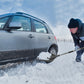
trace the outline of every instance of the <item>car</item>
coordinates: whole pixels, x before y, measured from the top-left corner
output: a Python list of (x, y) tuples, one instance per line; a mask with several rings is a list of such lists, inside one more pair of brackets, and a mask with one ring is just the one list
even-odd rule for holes
[(31, 15), (21, 12), (17, 12), (15, 13), (11, 13), (0, 15), (0, 64), (3, 63), (10, 62), (14, 62), (24, 60), (29, 60), (34, 59), (38, 56), (40, 52), (50, 52), (52, 54), (57, 55), (58, 49), (58, 47), (56, 37), (51, 30), (47, 24), (47, 23), (40, 19)]

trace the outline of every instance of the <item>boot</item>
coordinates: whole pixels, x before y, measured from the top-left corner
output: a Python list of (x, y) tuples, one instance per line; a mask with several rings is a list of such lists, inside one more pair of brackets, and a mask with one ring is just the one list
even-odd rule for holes
[(76, 58), (76, 62), (80, 62), (81, 60), (81, 58)]

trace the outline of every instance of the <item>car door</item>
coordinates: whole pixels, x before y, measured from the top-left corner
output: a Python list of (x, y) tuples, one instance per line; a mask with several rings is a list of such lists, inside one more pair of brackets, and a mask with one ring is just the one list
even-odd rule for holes
[(47, 30), (46, 26), (42, 23), (36, 20), (33, 20), (34, 28), (35, 30), (34, 35), (37, 40), (35, 48), (35, 54), (38, 55), (39, 55), (39, 53), (43, 51), (47, 51), (47, 50), (49, 46), (49, 42), (51, 38), (50, 37)]
[(1, 37), (0, 42), (0, 51), (6, 51), (3, 56), (4, 56), (4, 60), (5, 58), (8, 59), (17, 59), (30, 58), (34, 56), (34, 49), (32, 45), (33, 43), (33, 37), (30, 35), (32, 34), (31, 29), (32, 31), (31, 26), (31, 22), (30, 18), (22, 16), (13, 16), (13, 17), (9, 24), (12, 22), (20, 22), (22, 26), (20, 29), (11, 30), (10, 32), (5, 32), (7, 31), (2, 32), (2, 35), (0, 37)]

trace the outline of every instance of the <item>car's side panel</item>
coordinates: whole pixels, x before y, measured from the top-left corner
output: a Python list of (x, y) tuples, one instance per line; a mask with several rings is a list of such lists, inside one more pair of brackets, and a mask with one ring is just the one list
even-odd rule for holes
[[(36, 39), (34, 47), (35, 47), (35, 55), (39, 55), (40, 52), (44, 51), (48, 51), (49, 46), (52, 45), (53, 42), (54, 44), (56, 43), (54, 38), (54, 35), (51, 33), (50, 32), (47, 28), (47, 25), (46, 27), (45, 23), (39, 21), (34, 19), (32, 19), (33, 27), (34, 33), (33, 33)], [(55, 42), (55, 43), (54, 43), (54, 42)]]
[(26, 57), (30, 57), (34, 56), (34, 50), (32, 45), (31, 45), (33, 41), (31, 40), (33, 39), (29, 38), (29, 34), (32, 32), (28, 33), (30, 32), (13, 31), (9, 32), (4, 31), (0, 31), (0, 50), (1, 54), (0, 57), (1, 55), (0, 60), (4, 59), (2, 60), (7, 59), (14, 59), (24, 57), (22, 58)]

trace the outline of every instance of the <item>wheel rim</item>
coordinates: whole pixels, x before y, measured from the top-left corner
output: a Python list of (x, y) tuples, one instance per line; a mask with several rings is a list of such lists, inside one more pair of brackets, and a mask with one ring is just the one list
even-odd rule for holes
[(50, 53), (54, 55), (57, 55), (56, 49), (52, 47), (50, 50)]

